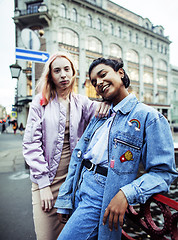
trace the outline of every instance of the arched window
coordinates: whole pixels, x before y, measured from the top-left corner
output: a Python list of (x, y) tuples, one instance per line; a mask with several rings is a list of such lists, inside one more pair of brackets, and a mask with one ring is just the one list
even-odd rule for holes
[(167, 64), (164, 60), (160, 59), (158, 62), (158, 69), (160, 70), (167, 71)]
[(65, 5), (63, 4), (61, 4), (61, 15), (60, 13), (61, 17), (66, 18), (67, 16), (67, 9)]
[(61, 43), (72, 46), (77, 47), (79, 46), (79, 39), (77, 33), (76, 34), (73, 30), (66, 28), (60, 28), (58, 32), (58, 42)]
[(160, 59), (158, 62), (158, 70), (157, 81), (157, 85), (165, 87), (167, 87), (167, 64), (164, 60)]
[(90, 14), (88, 14), (87, 21), (87, 25), (88, 27), (92, 27), (92, 18)]
[(149, 25), (147, 21), (146, 24), (146, 28), (149, 29)]
[(151, 56), (147, 55), (144, 57), (144, 65), (148, 67), (153, 67), (153, 60)]
[(102, 53), (102, 45), (101, 41), (96, 38), (92, 36), (89, 36), (86, 42), (86, 50), (88, 50), (92, 52)]
[(138, 53), (134, 50), (130, 50), (126, 53), (126, 57), (127, 61), (133, 62), (134, 63), (138, 63), (139, 62)]
[(100, 32), (102, 30), (102, 26), (101, 21), (98, 17), (97, 22), (97, 28)]
[(111, 57), (122, 58), (122, 51), (120, 47), (121, 46), (116, 45), (118, 44), (111, 43), (110, 46), (110, 55)]
[(74, 7), (72, 10), (72, 14), (71, 19), (72, 21), (77, 22), (77, 11)]

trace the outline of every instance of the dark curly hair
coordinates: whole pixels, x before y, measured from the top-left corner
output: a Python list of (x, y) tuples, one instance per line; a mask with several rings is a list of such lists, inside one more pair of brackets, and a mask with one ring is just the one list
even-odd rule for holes
[(91, 72), (93, 69), (95, 67), (100, 64), (104, 64), (109, 66), (113, 68), (113, 70), (117, 72), (121, 67), (123, 70), (124, 72), (124, 76), (125, 77), (121, 78), (126, 89), (127, 88), (128, 88), (130, 84), (130, 80), (127, 74), (126, 74), (124, 69), (123, 68), (124, 64), (123, 65), (123, 60), (120, 58), (116, 59), (112, 59), (98, 58), (99, 59), (95, 59), (91, 64), (89, 68), (89, 78), (91, 74)]

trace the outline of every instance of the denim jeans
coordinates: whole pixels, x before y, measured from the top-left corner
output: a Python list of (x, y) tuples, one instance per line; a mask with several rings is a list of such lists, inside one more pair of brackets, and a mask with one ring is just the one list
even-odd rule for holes
[(106, 178), (105, 176), (98, 174), (93, 171), (89, 171), (84, 167), (81, 174), (78, 186), (78, 190), (76, 191), (75, 200), (75, 208), (71, 216), (62, 231), (57, 240), (93, 240), (97, 239), (99, 221), (100, 217), (102, 202), (104, 189)]

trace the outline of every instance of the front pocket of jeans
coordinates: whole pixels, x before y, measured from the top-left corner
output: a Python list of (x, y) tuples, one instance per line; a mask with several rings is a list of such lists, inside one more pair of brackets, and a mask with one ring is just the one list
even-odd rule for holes
[(101, 186), (104, 188), (106, 180), (106, 177), (100, 174), (96, 173), (97, 174), (94, 174), (95, 181)]

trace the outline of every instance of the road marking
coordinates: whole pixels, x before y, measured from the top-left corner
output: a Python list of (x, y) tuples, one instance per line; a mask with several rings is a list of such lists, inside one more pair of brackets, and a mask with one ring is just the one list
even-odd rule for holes
[(23, 171), (16, 173), (10, 176), (9, 179), (14, 180), (19, 180), (29, 178), (29, 173), (26, 172), (26, 171)]

